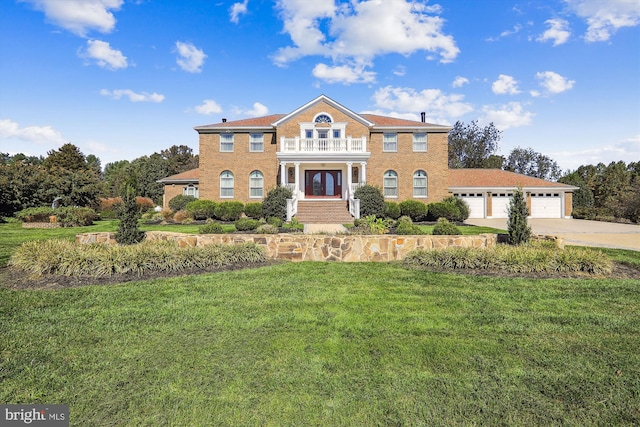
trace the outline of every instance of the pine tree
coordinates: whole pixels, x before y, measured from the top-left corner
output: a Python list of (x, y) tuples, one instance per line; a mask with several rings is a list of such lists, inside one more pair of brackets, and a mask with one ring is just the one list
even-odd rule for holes
[(528, 211), (525, 197), (521, 188), (518, 188), (514, 193), (511, 199), (508, 212), (508, 232), (510, 241), (512, 244), (519, 245), (528, 242), (531, 236), (531, 229), (527, 222)]
[(122, 202), (118, 209), (118, 216), (120, 221), (115, 238), (118, 243), (125, 245), (139, 243), (144, 238), (145, 233), (138, 228), (138, 219), (140, 218), (141, 214), (140, 210), (136, 203), (136, 199), (134, 187), (132, 185), (128, 184), (122, 194)]

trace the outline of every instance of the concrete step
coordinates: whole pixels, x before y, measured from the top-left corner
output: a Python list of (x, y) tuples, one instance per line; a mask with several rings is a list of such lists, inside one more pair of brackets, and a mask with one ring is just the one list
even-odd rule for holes
[(299, 222), (304, 224), (309, 223), (339, 224), (348, 223), (353, 221), (353, 217), (349, 214), (347, 202), (343, 200), (335, 201), (330, 201), (325, 200), (321, 201), (298, 201), (298, 212), (296, 216)]

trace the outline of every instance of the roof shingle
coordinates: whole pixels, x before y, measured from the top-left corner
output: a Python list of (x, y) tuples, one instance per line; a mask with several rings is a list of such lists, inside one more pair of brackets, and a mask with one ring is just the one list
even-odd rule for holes
[(553, 187), (569, 189), (576, 188), (570, 185), (549, 181), (499, 169), (449, 169), (449, 183), (450, 187), (508, 187), (512, 188), (517, 187)]

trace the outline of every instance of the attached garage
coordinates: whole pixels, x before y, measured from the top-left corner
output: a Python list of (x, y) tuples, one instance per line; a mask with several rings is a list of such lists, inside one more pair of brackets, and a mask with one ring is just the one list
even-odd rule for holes
[(530, 216), (533, 218), (562, 218), (562, 198), (560, 193), (531, 193), (531, 209)]
[(468, 204), (470, 212), (469, 218), (485, 218), (485, 196), (481, 193), (456, 193), (454, 195), (462, 199)]
[(492, 204), (491, 213), (487, 216), (494, 218), (508, 218), (508, 211), (512, 193), (492, 193)]

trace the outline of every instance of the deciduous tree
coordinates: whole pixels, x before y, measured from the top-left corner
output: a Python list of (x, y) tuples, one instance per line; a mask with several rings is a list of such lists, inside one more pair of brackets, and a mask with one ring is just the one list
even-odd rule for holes
[(492, 156), (498, 151), (498, 143), (501, 137), (501, 132), (491, 123), (487, 126), (483, 128), (478, 127), (477, 121), (473, 121), (468, 124), (458, 121), (449, 133), (448, 139), (449, 143), (449, 168), (486, 168), (495, 166), (497, 158)]

